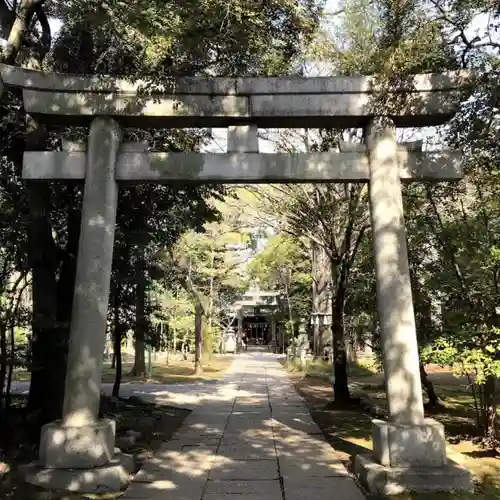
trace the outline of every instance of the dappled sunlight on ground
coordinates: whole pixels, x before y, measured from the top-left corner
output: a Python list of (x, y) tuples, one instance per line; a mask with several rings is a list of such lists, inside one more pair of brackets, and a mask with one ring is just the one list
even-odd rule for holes
[[(163, 444), (152, 460), (142, 468), (125, 494), (123, 499), (149, 498), (185, 500), (214, 499), (283, 500), (300, 500), (330, 496), (334, 490), (342, 500), (362, 500), (364, 497), (333, 448), (327, 443), (303, 402), (274, 356), (259, 351), (242, 355), (212, 393), (203, 398), (203, 402), (185, 421), (182, 427), (169, 442)], [(157, 490), (163, 493), (155, 497)]]
[[(333, 397), (330, 381), (317, 377), (305, 377), (294, 372), (291, 376), (298, 391), (305, 399), (315, 421), (324, 431), (328, 441), (335, 449), (344, 464), (348, 465), (355, 455), (363, 454), (372, 449), (371, 430), (371, 416), (358, 407), (351, 408), (332, 404)], [(500, 455), (484, 450), (478, 445), (469, 440), (463, 440), (456, 444), (447, 444), (447, 452), (450, 458), (466, 466), (477, 477), (477, 491), (473, 493), (448, 493), (408, 494), (392, 497), (397, 500), (491, 500), (500, 498)], [(439, 419), (446, 427), (454, 432), (458, 429), (467, 434), (472, 427), (471, 419), (472, 395), (465, 388), (460, 379), (455, 379), (449, 372), (437, 371), (435, 380), (443, 380), (447, 384), (440, 385), (436, 382), (436, 391), (445, 398), (445, 405), (440, 414), (432, 414), (433, 418)], [(367, 384), (366, 376), (355, 380), (372, 398), (378, 397), (383, 402), (386, 394), (379, 388), (380, 378), (375, 376), (371, 384)]]

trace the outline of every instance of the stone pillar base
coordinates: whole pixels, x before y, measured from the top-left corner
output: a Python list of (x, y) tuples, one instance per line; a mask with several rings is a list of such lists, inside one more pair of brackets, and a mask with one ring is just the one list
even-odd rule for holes
[(379, 464), (369, 455), (357, 455), (354, 461), (354, 471), (361, 484), (367, 489), (370, 494), (391, 496), (409, 492), (420, 493), (437, 492), (474, 491), (472, 475), (466, 468), (450, 460), (445, 466), (437, 467), (387, 467)]
[(446, 444), (443, 425), (436, 421), (431, 419), (426, 419), (422, 425), (404, 425), (378, 420), (373, 420), (373, 452), (371, 456), (356, 456), (354, 463), (354, 470), (361, 482), (371, 493), (387, 495), (395, 495), (410, 491), (416, 492), (473, 490), (472, 476), (467, 469), (448, 459), (446, 455)]
[(107, 492), (120, 492), (130, 483), (131, 475), (135, 471), (134, 456), (121, 453), (118, 449), (112, 460), (105, 465), (97, 467), (85, 469), (81, 469), (59, 468), (55, 469), (41, 467), (37, 461), (20, 468), (25, 481), (31, 484), (45, 489), (84, 493)]
[(83, 427), (76, 427), (64, 426), (59, 420), (42, 426), (38, 464), (42, 467), (50, 469), (87, 469), (104, 466), (110, 462), (114, 455), (115, 433), (115, 422), (108, 419), (100, 419), (94, 423)]
[(447, 464), (445, 435), (443, 425), (432, 419), (425, 419), (422, 425), (402, 425), (376, 419), (372, 421), (373, 455), (376, 462), (387, 467), (404, 467), (421, 466), (436, 467), (443, 466)]

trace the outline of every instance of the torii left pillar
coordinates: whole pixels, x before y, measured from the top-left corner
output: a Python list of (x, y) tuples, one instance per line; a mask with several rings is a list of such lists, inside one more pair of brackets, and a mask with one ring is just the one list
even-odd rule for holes
[(48, 423), (42, 429), (38, 464), (27, 467), (26, 479), (30, 482), (47, 487), (90, 492), (104, 488), (117, 491), (125, 484), (133, 466), (133, 458), (122, 453), (115, 455), (115, 421), (98, 418), (105, 337), (117, 208), (118, 189), (115, 177), (115, 168), (122, 137), (119, 125), (112, 118), (95, 118), (90, 127), (86, 160), (86, 171), (76, 275), (70, 335), (62, 421)]

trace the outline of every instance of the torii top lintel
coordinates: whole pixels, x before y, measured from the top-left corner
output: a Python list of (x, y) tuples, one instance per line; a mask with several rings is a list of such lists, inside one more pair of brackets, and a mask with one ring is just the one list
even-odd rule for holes
[(293, 128), (337, 128), (362, 127), (375, 115), (390, 115), (398, 127), (429, 126), (443, 124), (455, 114), (460, 103), (460, 92), (466, 86), (467, 74), (463, 72), (416, 75), (405, 79), (387, 90), (381, 89), (372, 76), (335, 77), (212, 78), (196, 77), (176, 80), (169, 86), (159, 88), (142, 81), (131, 82), (121, 79), (98, 76), (84, 76), (38, 72), (0, 64), (0, 76), (4, 86), (22, 88), (25, 110), (44, 123), (60, 125), (85, 125), (95, 116), (112, 116), (125, 126), (146, 128), (161, 127), (225, 127), (236, 124), (254, 124), (260, 127)]

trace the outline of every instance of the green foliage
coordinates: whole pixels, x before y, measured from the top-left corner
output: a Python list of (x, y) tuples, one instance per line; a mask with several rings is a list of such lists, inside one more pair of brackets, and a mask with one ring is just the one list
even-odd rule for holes
[(284, 233), (281, 233), (270, 238), (265, 249), (254, 257), (247, 266), (247, 270), (250, 279), (258, 283), (262, 289), (281, 291), (285, 295), (284, 315), (296, 322), (303, 318), (308, 317), (311, 309), (311, 292), (312, 286), (311, 263), (307, 248), (300, 239)]
[(500, 378), (500, 329), (495, 328), (489, 330), (471, 332), (466, 330), (447, 336), (440, 337), (423, 349), (421, 356), (424, 361), (436, 363), (442, 366), (452, 367), (454, 372), (457, 376), (465, 376), (472, 375), (475, 384), (484, 385), (490, 377)]
[[(322, 1), (308, 0), (273, 0), (265, 3), (237, 0), (229, 4), (221, 0), (185, 0), (181, 1), (149, 0), (137, 0), (131, 8), (119, 0), (112, 0), (105, 3), (95, 0), (74, 0), (58, 4), (58, 14), (66, 20), (57, 49), (61, 54), (58, 59), (67, 60), (81, 55), (81, 71), (86, 71), (84, 60), (90, 57), (101, 65), (110, 65), (113, 69), (112, 74), (127, 74), (131, 77), (147, 77), (156, 82), (161, 82), (173, 75), (191, 76), (203, 72), (214, 75), (231, 76), (266, 74), (279, 74), (287, 71), (301, 49), (306, 45), (316, 29), (321, 11)], [(76, 32), (84, 32), (87, 36), (75, 36)]]

